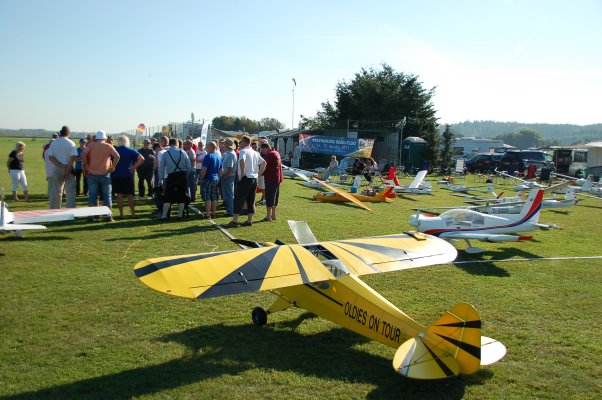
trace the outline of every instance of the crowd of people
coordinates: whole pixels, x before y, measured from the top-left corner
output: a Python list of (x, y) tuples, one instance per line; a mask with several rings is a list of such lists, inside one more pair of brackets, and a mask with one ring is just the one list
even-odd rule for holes
[[(128, 136), (120, 136), (114, 145), (113, 139), (102, 130), (79, 141), (79, 147), (71, 140), (69, 127), (65, 126), (44, 146), (42, 155), (45, 160), (49, 209), (63, 208), (63, 197), (65, 208), (75, 208), (77, 196), (87, 196), (89, 206), (105, 205), (111, 209), (115, 195), (119, 212), (115, 219), (125, 219), (124, 202), (126, 198), (131, 218), (136, 218), (135, 175), (138, 174), (138, 199), (153, 199), (157, 209), (157, 218), (164, 220), (171, 218), (172, 210), (177, 204), (177, 217), (181, 219), (191, 210), (198, 210), (194, 206), (199, 192), (204, 205), (201, 214), (204, 218), (216, 218), (220, 204), (224, 210), (220, 216), (232, 217), (227, 227), (238, 227), (240, 216), (245, 215), (247, 219), (240, 225), (251, 226), (256, 212), (256, 193), (260, 190), (263, 194), (262, 204), (266, 205), (266, 215), (263, 221), (276, 221), (280, 185), (282, 181), (282, 162), (279, 154), (266, 139), (255, 141), (248, 136), (243, 136), (239, 141), (228, 138), (208, 142), (194, 141), (190, 136), (184, 141), (163, 136), (158, 139), (144, 139), (143, 146), (139, 150), (131, 149)], [(20, 201), (17, 192), (20, 185), (25, 201), (29, 196), (24, 166), (24, 143), (18, 141), (14, 149), (9, 155), (7, 166), (11, 177), (14, 200)]]

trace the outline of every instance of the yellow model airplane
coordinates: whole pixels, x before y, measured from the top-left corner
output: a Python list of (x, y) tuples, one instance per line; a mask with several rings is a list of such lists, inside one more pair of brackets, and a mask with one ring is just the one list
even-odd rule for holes
[(352, 202), (369, 211), (373, 210), (363, 203), (365, 202), (390, 202), (389, 195), (393, 190), (393, 187), (387, 186), (377, 194), (371, 195), (367, 195), (347, 192), (337, 188), (323, 181), (314, 178), (313, 179), (332, 191), (328, 192), (320, 192), (314, 195), (315, 200), (326, 202)]
[(146, 285), (158, 291), (180, 297), (201, 299), (218, 296), (257, 291), (271, 291), (277, 298), (267, 311), (257, 306), (252, 312), (252, 320), (257, 325), (267, 324), (267, 315), (293, 306), (305, 309), (357, 333), (398, 350), (393, 359), (393, 368), (403, 376), (420, 379), (436, 379), (475, 373), (481, 365), (491, 364), (505, 356), (505, 347), (500, 342), (481, 336), (481, 320), (475, 308), (465, 302), (455, 305), (430, 327), (423, 326), (412, 319), (358, 278), (365, 275), (446, 263), (455, 259), (457, 253), (453, 246), (436, 237), (412, 232), (362, 239), (318, 242), (305, 221), (288, 221), (299, 244), (268, 244), (264, 246), (254, 242), (239, 241), (255, 247), (242, 250), (157, 258), (139, 262), (134, 268), (135, 275)]

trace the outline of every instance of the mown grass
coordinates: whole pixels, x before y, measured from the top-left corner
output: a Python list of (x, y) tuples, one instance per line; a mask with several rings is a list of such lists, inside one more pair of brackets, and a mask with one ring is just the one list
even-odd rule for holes
[[(182, 222), (160, 223), (151, 218), (151, 204), (139, 200), (140, 219), (108, 223), (80, 221), (50, 224), (47, 231), (27, 232), (23, 241), (6, 234), (0, 237), (0, 397), (19, 399), (54, 398), (209, 398), (246, 399), (263, 398), (378, 399), (407, 398), (540, 399), (597, 398), (602, 393), (601, 260), (444, 265), (367, 277), (365, 281), (414, 318), (427, 325), (456, 302), (467, 301), (479, 308), (484, 323), (483, 334), (503, 341), (509, 350), (506, 358), (472, 376), (436, 382), (413, 381), (397, 376), (390, 366), (394, 351), (295, 308), (271, 316), (268, 325), (260, 329), (250, 324), (250, 310), (257, 305), (269, 306), (271, 294), (257, 293), (219, 298), (198, 302), (161, 295), (140, 284), (131, 272), (133, 264), (148, 257), (234, 249), (234, 245), (205, 221), (192, 218)], [(350, 206), (317, 203), (310, 199), (314, 191), (287, 179), (283, 186), (279, 221), (231, 230), (237, 237), (262, 241), (294, 241), (285, 219), (306, 219), (319, 239), (327, 240), (393, 233), (408, 229), (408, 216), (416, 206), (460, 204), (460, 199), (436, 188), (433, 196), (415, 196), (388, 204), (375, 204), (373, 214)], [(460, 252), (460, 260), (496, 258), (601, 255), (602, 200), (588, 199), (568, 211), (543, 211), (542, 222), (562, 225), (563, 231), (536, 232), (531, 243), (481, 244), (489, 252), (472, 257)], [(40, 154), (43, 141), (27, 141), (25, 165), (34, 202), (9, 204), (13, 210), (46, 208), (44, 169)], [(14, 140), (1, 139), (0, 154), (8, 155)], [(7, 172), (0, 175), (0, 186), (11, 188)]]

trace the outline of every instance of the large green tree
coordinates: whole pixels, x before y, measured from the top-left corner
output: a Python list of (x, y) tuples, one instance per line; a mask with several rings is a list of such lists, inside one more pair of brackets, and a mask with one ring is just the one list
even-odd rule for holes
[(382, 64), (380, 68), (364, 68), (354, 76), (352, 80), (339, 82), (335, 89), (335, 98), (333, 104), (329, 101), (322, 103), (322, 109), (313, 117), (301, 116), (300, 128), (307, 129), (345, 128), (348, 123), (353, 127), (373, 127), (397, 129), (402, 118), (406, 117), (406, 123), (403, 129), (403, 137), (417, 136), (429, 141), (427, 157), (433, 166), (438, 158), (438, 127), (436, 113), (433, 103), (434, 88), (426, 89), (420, 81), (418, 76), (396, 71), (387, 64)]

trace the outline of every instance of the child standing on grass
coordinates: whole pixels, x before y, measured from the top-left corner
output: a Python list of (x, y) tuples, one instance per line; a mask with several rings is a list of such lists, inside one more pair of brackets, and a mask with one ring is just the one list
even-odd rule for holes
[(24, 159), (23, 154), (25, 147), (25, 143), (18, 141), (14, 150), (10, 153), (8, 158), (7, 165), (12, 181), (12, 189), (15, 202), (20, 200), (17, 195), (18, 186), (21, 185), (26, 202), (29, 200), (27, 181), (24, 169)]

